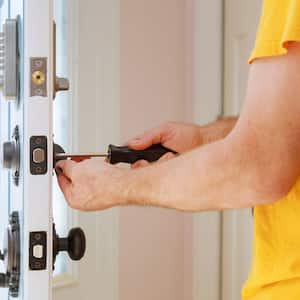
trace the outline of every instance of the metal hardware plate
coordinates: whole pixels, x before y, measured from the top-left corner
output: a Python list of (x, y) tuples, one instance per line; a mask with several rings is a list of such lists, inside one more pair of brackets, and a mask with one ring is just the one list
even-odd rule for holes
[(45, 57), (32, 57), (30, 60), (30, 75), (31, 79), (30, 84), (30, 96), (32, 97), (36, 96), (43, 97), (47, 97), (47, 58)]
[(19, 132), (19, 128), (20, 127), (16, 126), (13, 133), (12, 138), (12, 140), (3, 144), (3, 160), (2, 158), (3, 166), (4, 168), (11, 169), (13, 181), (15, 185), (18, 185), (19, 181), (20, 171), (20, 145)]
[(18, 98), (19, 84), (19, 62), (18, 39), (18, 21), (15, 19), (7, 19), (3, 26), (3, 32), (0, 33), (0, 69), (2, 70), (2, 74), (0, 78), (0, 86), (2, 87), (3, 95), (6, 100), (15, 100)]
[(30, 139), (30, 171), (32, 175), (41, 175), (46, 174), (48, 169), (47, 148), (47, 137), (45, 136), (32, 136)]
[(19, 293), (20, 266), (20, 231), (19, 216), (18, 212), (13, 212), (10, 217), (6, 235), (5, 235), (3, 252), (0, 252), (0, 259), (3, 260), (4, 265), (6, 273), (0, 274), (0, 285), (5, 288), (9, 288), (9, 295), (12, 297), (18, 297)]

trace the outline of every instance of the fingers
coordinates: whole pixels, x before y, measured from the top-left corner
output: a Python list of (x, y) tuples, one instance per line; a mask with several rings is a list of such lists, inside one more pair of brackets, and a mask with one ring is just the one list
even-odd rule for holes
[(160, 158), (159, 161), (162, 161), (170, 159), (175, 157), (176, 155), (170, 152), (167, 153)]
[(137, 137), (132, 140), (130, 140), (127, 144), (129, 147), (135, 150), (143, 150), (155, 144), (158, 144), (162, 142), (163, 134), (164, 136), (164, 131), (162, 127), (158, 127), (160, 128), (153, 129), (149, 131), (144, 133), (144, 134)]
[(57, 179), (59, 186), (63, 191), (67, 189), (71, 183), (69, 179), (63, 175), (59, 175), (57, 178)]
[(58, 174), (58, 175), (62, 174), (67, 177), (70, 178), (72, 178), (72, 175), (74, 167), (76, 164), (77, 163), (71, 160), (62, 160), (57, 162), (55, 168)]
[(145, 160), (140, 160), (135, 163), (131, 165), (131, 168), (134, 169), (148, 166), (149, 164), (149, 162)]
[[(140, 160), (131, 165), (131, 168), (134, 169), (148, 166), (149, 165), (151, 164), (147, 161), (145, 160)], [(160, 158), (159, 161), (162, 161), (170, 159), (175, 157), (176, 155), (170, 152), (167, 153)]]
[(71, 197), (71, 182), (67, 177), (63, 175), (59, 175), (57, 178), (58, 184), (64, 195), (67, 200)]

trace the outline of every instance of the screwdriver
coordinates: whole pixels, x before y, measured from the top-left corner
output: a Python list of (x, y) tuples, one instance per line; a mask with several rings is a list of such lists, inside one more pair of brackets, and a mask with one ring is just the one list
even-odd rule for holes
[(169, 152), (174, 154), (178, 153), (159, 144), (153, 145), (147, 149), (141, 150), (133, 150), (126, 146), (121, 146), (109, 145), (107, 153), (84, 153), (80, 154), (68, 153), (62, 153), (63, 149), (55, 143), (55, 161), (70, 159), (78, 162), (87, 159), (95, 157), (105, 157), (107, 162), (111, 164), (124, 163), (132, 164), (139, 160), (145, 160), (149, 162), (153, 162), (156, 161), (164, 155)]

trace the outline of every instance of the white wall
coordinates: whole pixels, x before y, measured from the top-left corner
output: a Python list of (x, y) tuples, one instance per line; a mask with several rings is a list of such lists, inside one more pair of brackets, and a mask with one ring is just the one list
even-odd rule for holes
[[(167, 120), (184, 120), (186, 116), (186, 62), (186, 1), (178, 0), (121, 0), (121, 135), (124, 141), (131, 137)], [(120, 300), (174, 300), (191, 299), (192, 288), (191, 239), (191, 217), (185, 219), (184, 214), (166, 210), (143, 208), (122, 208), (120, 215), (120, 257), (119, 290)]]

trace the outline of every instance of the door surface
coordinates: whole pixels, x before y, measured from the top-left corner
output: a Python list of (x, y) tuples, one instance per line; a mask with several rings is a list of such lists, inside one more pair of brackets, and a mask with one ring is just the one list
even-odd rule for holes
[(2, 52), (3, 75), (1, 104), (3, 108), (0, 118), (7, 121), (7, 135), (2, 142), (2, 164), (6, 169), (7, 182), (1, 188), (8, 191), (2, 202), (7, 202), (7, 213), (6, 225), (9, 230), (3, 232), (5, 243), (3, 247), (4, 264), (5, 268), (2, 277), (2, 285), (9, 286), (8, 291), (4, 292), (3, 299), (7, 298), (32, 299), (51, 299), (52, 249), (51, 189), (52, 173), (52, 95), (53, 79), (51, 66), (53, 62), (52, 47), (51, 1), (2, 1), (1, 11), (3, 16)]
[[(224, 49), (225, 53), (224, 58), (224, 107), (225, 115), (238, 115), (244, 99), (246, 89), (248, 70), (247, 60), (254, 45), (255, 38), (261, 7), (262, 1), (258, 0), (252, 1), (244, 1), (230, 0), (225, 2), (225, 24)], [(222, 300), (237, 300), (241, 299), (241, 288), (247, 277), (250, 269), (252, 254), (252, 216), (250, 208), (245, 210), (233, 211), (223, 213), (222, 240), (223, 249), (222, 258)]]
[(82, 258), (85, 250), (85, 237), (83, 231), (79, 228), (73, 229), (66, 238), (59, 238), (55, 230), (52, 206), (53, 199), (52, 194), (54, 178), (53, 173), (53, 168), (55, 161), (54, 155), (58, 150), (54, 147), (53, 126), (53, 101), (59, 90), (68, 90), (68, 83), (65, 79), (56, 77), (56, 68), (55, 27), (53, 13), (53, 0), (19, 0), (13, 1), (5, 0), (0, 2), (1, 20), (3, 27), (0, 40), (1, 74), (0, 125), (2, 166), (0, 179), (1, 199), (1, 228), (4, 241), (1, 246), (2, 251), (0, 257), (3, 262), (2, 271), (0, 275), (1, 299), (48, 300), (52, 299), (52, 293), (53, 271), (57, 255), (62, 251), (68, 252), (72, 258), (78, 260)]

